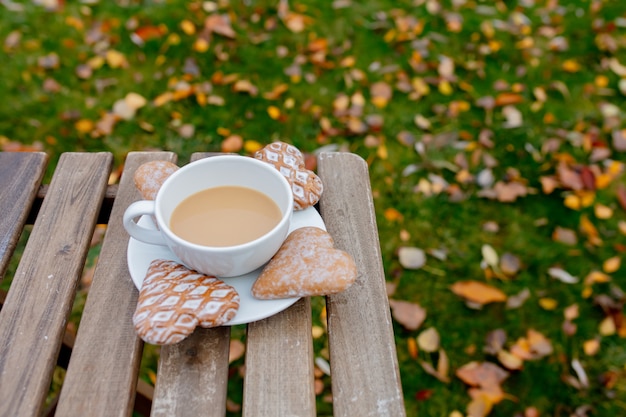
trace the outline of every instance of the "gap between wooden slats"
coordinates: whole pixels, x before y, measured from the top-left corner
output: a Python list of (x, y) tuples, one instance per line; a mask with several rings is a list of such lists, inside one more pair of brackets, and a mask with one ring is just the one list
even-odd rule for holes
[(143, 344), (137, 336), (132, 323), (132, 317), (136, 306), (138, 292), (133, 283), (128, 270), (127, 251), (129, 237), (122, 224), (123, 213), (131, 203), (142, 198), (134, 185), (134, 172), (143, 163), (154, 160), (176, 161), (176, 154), (169, 152), (130, 152), (127, 157), (105, 236), (86, 303), (57, 409), (57, 416), (95, 416), (109, 417), (130, 415), (132, 411)]
[(38, 416), (46, 397), (79, 277), (82, 271), (111, 167), (112, 155), (108, 153), (66, 153), (61, 156), (51, 182), (49, 195), (44, 202), (18, 267), (5, 303), (0, 313), (0, 386), (2, 390), (2, 400), (0, 404), (0, 415), (16, 417), (23, 416)]
[(14, 251), (36, 195), (40, 183), (44, 175), (48, 157), (45, 153), (0, 152), (0, 281), (2, 280), (10, 259)]
[(389, 306), (385, 288), (385, 281), (368, 171), (365, 161), (357, 155), (345, 153), (321, 153), (317, 168), (324, 184), (324, 190), (320, 205), (321, 214), (337, 248), (345, 250), (354, 257), (358, 270), (357, 282), (344, 292), (327, 297), (328, 328), (334, 415), (347, 417), (358, 416), (380, 416), (399, 417), (405, 415), (404, 405)]
[[(151, 416), (155, 417), (188, 416), (192, 417), (201, 416), (224, 416), (226, 412), (226, 405), (228, 374), (228, 357), (230, 341), (230, 327), (227, 326), (209, 329), (198, 329), (188, 338), (177, 344), (162, 347), (158, 369)], [(194, 153), (191, 159), (193, 161), (216, 154), (210, 153)]]

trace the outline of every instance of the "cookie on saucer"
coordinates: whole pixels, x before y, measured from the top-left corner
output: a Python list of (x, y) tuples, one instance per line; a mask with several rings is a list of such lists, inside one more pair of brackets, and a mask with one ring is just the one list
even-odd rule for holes
[(216, 327), (227, 323), (234, 318), (239, 308), (240, 298), (236, 290), (216, 277), (201, 274), (171, 260), (157, 259), (151, 262), (140, 291), (137, 307), (133, 317), (133, 323), (138, 334), (145, 342), (157, 345), (177, 344), (191, 334), (197, 326), (205, 328)]
[(334, 243), (331, 236), (325, 231), (316, 227), (305, 227), (294, 230), (289, 235), (277, 253), (264, 268), (252, 288), (252, 295), (259, 299), (274, 299), (334, 294), (345, 290), (355, 282), (357, 275), (356, 265), (352, 257), (344, 251), (334, 248)]

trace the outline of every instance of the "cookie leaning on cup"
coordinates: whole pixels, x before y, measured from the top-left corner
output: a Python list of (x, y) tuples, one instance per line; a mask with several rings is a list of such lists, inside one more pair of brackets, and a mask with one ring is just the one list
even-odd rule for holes
[(158, 192), (162, 185), (168, 177), (180, 168), (172, 162), (159, 160), (147, 162), (139, 166), (135, 172), (134, 177), (135, 185), (144, 200), (154, 200)]
[(303, 210), (316, 204), (319, 200), (323, 191), (323, 185), (321, 180), (313, 171), (306, 169), (304, 157), (300, 150), (292, 145), (280, 141), (269, 144), (255, 153), (254, 157), (272, 165), (285, 176), (291, 185), (294, 198), (294, 210)]

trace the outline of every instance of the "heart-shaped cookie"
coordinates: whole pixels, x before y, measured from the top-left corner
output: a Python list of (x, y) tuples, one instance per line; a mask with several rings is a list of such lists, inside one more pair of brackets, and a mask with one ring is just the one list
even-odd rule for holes
[(157, 160), (147, 162), (139, 166), (135, 172), (134, 177), (135, 184), (141, 195), (144, 200), (154, 200), (159, 190), (163, 183), (168, 177), (179, 169), (179, 167), (173, 163), (168, 161)]
[(273, 142), (256, 152), (254, 156), (255, 158), (271, 164), (285, 176), (292, 186), (294, 198), (294, 210), (302, 210), (314, 205), (318, 202), (321, 196), (323, 189), (322, 181), (313, 171), (306, 169), (304, 156), (297, 148), (292, 145), (282, 142)]
[(356, 280), (357, 272), (355, 262), (348, 253), (334, 248), (334, 243), (331, 236), (324, 230), (314, 227), (304, 227), (295, 230), (287, 238), (279, 250), (262, 271), (251, 290), (254, 297), (261, 299), (272, 299), (335, 294), (348, 288)]
[(234, 318), (239, 307), (240, 299), (235, 289), (217, 278), (198, 273), (170, 260), (157, 259), (151, 262), (139, 294), (138, 304), (133, 317), (133, 323), (138, 334), (146, 342), (159, 345), (178, 343), (191, 334), (197, 326), (207, 328), (219, 326), (226, 323)]

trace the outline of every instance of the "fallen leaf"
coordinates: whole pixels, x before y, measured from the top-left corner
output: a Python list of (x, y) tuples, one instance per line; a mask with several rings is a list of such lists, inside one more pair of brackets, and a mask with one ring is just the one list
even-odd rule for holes
[(489, 266), (493, 268), (497, 268), (499, 263), (499, 258), (497, 253), (492, 246), (487, 244), (483, 244), (481, 248), (481, 252), (483, 259)]
[(235, 153), (240, 151), (243, 147), (244, 142), (243, 138), (239, 135), (229, 135), (222, 141), (221, 146), (221, 151), (225, 153)]
[(413, 247), (402, 247), (398, 249), (399, 260), (400, 264), (405, 268), (410, 269), (420, 269), (425, 265), (426, 261), (426, 257), (425, 252), (421, 249)]
[(389, 302), (392, 312), (393, 318), (400, 324), (408, 330), (417, 330), (426, 318), (426, 310), (419, 305), (419, 304), (406, 301), (390, 299)]
[(231, 363), (242, 357), (245, 351), (245, 346), (243, 342), (241, 340), (237, 339), (231, 339), (230, 341), (229, 356), (229, 363)]
[(598, 329), (599, 334), (603, 336), (610, 336), (615, 334), (617, 330), (617, 328), (613, 319), (611, 316), (606, 316), (600, 323)]
[(600, 348), (600, 343), (598, 339), (591, 339), (583, 342), (583, 350), (586, 355), (591, 356), (595, 355), (599, 352)]
[(521, 261), (519, 257), (510, 253), (506, 252), (502, 256), (500, 260), (500, 269), (503, 273), (509, 277), (513, 277), (513, 276), (517, 275), (521, 267)]
[(545, 310), (550, 311), (551, 311), (557, 308), (558, 306), (558, 301), (553, 298), (545, 297), (543, 297), (538, 300), (539, 306)]
[(507, 298), (506, 294), (500, 290), (494, 287), (478, 281), (468, 280), (466, 281), (457, 281), (451, 286), (451, 290), (457, 295), (466, 299), (467, 300), (481, 305), (493, 302), (504, 302)]
[(531, 294), (529, 288), (525, 288), (518, 293), (513, 295), (512, 295), (507, 298), (506, 307), (508, 309), (515, 309), (520, 307), (530, 298)]
[(620, 269), (621, 265), (621, 258), (617, 256), (608, 259), (603, 262), (603, 266), (602, 268), (605, 273), (609, 274), (617, 272)]
[(503, 350), (498, 351), (497, 356), (498, 361), (508, 370), (521, 370), (524, 364), (523, 359), (517, 356), (506, 350), (502, 349)]
[(510, 373), (492, 362), (484, 362), (472, 361), (460, 367), (456, 370), (455, 375), (465, 383), (471, 386), (485, 387), (492, 386), (499, 386), (503, 381), (507, 379)]
[(577, 236), (575, 231), (571, 229), (560, 227), (562, 226), (557, 226), (553, 232), (552, 237), (553, 240), (567, 245), (576, 245), (578, 242)]
[(440, 337), (438, 332), (434, 327), (430, 327), (424, 330), (418, 335), (417, 340), (418, 345), (423, 351), (430, 352), (434, 352), (439, 349)]
[(236, 33), (232, 27), (228, 15), (216, 14), (211, 14), (205, 19), (204, 26), (207, 31), (211, 33), (215, 33), (222, 36), (233, 39), (236, 37)]
[(570, 284), (574, 284), (578, 282), (579, 278), (573, 276), (568, 272), (561, 268), (557, 267), (553, 267), (548, 269), (548, 275), (564, 283)]
[(492, 355), (496, 355), (499, 351), (503, 349), (507, 339), (506, 332), (502, 329), (496, 329), (488, 333), (485, 340), (486, 344), (482, 351)]

